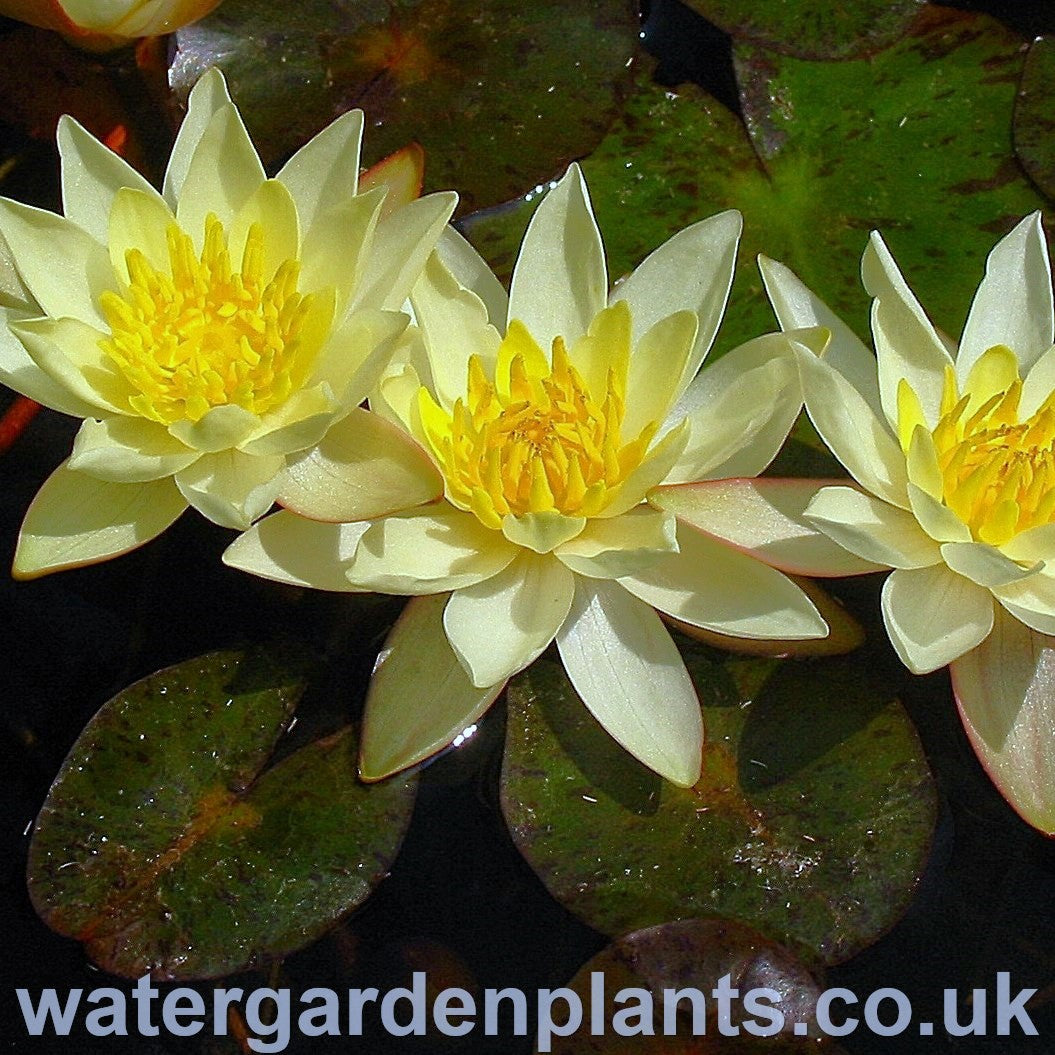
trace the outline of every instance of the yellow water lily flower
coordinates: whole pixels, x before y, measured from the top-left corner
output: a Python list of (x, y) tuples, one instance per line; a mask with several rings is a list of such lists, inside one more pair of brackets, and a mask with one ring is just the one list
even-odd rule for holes
[(47, 29), (59, 31), (75, 42), (94, 48), (116, 46), (136, 38), (166, 34), (203, 17), (218, 4), (220, 0), (0, 0), (0, 14)]
[[(775, 333), (740, 347), (695, 378), (717, 330), (730, 288), (741, 218), (731, 211), (693, 225), (667, 241), (610, 293), (604, 252), (581, 172), (575, 165), (540, 204), (525, 235), (508, 296), (467, 243), (450, 233), (410, 295), (423, 342), (420, 359), (386, 375), (371, 408), (391, 422), (392, 442), (369, 464), (348, 461), (330, 440), (296, 468), (284, 511), (266, 519), (232, 545), (224, 560), (265, 577), (328, 589), (362, 589), (415, 596), (384, 650), (369, 694), (361, 772), (375, 780), (442, 748), (474, 721), (504, 685), (555, 640), (570, 679), (591, 712), (616, 740), (649, 767), (679, 785), (692, 785), (699, 777), (703, 734), (699, 702), (678, 652), (655, 609), (691, 624), (738, 637), (824, 638), (828, 626), (792, 580), (749, 552), (772, 544), (771, 564), (779, 564), (787, 542), (765, 532), (740, 548), (675, 516), (694, 507), (697, 482), (755, 477), (776, 454), (802, 405), (790, 339)], [(726, 487), (726, 530), (752, 506), (747, 487)], [(406, 489), (405, 511), (357, 524), (364, 503), (392, 505), (399, 488)], [(421, 505), (417, 493), (431, 486), (436, 499)]]
[(825, 486), (807, 508), (806, 518), (853, 554), (880, 567), (894, 569), (884, 584), (881, 609), (890, 638), (903, 662), (917, 674), (950, 665), (953, 686), (968, 736), (989, 774), (1013, 807), (1032, 825), (1055, 834), (1055, 498), (1055, 358), (1051, 275), (1040, 213), (1025, 219), (992, 250), (957, 349), (940, 337), (909, 288), (880, 236), (874, 232), (861, 264), (864, 283), (871, 296), (875, 356), (785, 267), (767, 260), (761, 265), (780, 323), (789, 328), (820, 324), (834, 332), (831, 348), (822, 356), (799, 353), (806, 407), (819, 432), (859, 486)]
[(70, 457), (46, 482), (28, 510), (18, 541), (13, 570), (21, 578), (98, 561), (139, 546), (163, 531), (189, 504), (220, 525), (244, 530), (281, 495), (286, 463), (317, 443), (334, 423), (354, 419), (372, 443), (374, 419), (355, 408), (376, 384), (409, 320), (399, 309), (453, 211), (454, 194), (431, 195), (383, 215), (384, 187), (356, 194), (363, 118), (359, 110), (343, 115), (293, 156), (274, 179), (268, 179), (219, 72), (211, 70), (194, 87), (160, 193), (68, 117), (58, 129), (65, 217), (0, 198), (0, 381), (46, 406), (84, 419)]

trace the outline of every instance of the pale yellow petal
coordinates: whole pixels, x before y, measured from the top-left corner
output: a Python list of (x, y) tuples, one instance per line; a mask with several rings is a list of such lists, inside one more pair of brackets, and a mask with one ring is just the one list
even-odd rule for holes
[(372, 518), (435, 501), (443, 494), (443, 481), (425, 452), (405, 432), (376, 414), (357, 408), (329, 430), (317, 446), (289, 464), (279, 495), (280, 504), (315, 521), (350, 521)]
[(942, 563), (931, 567), (895, 570), (888, 578), (882, 591), (882, 608), (885, 626), (897, 653), (908, 668), (916, 674), (928, 673), (948, 664), (977, 646), (989, 633), (993, 625), (993, 600), (989, 591), (952, 571)]
[(1024, 580), (1038, 573), (1042, 565), (1023, 567), (988, 544), (973, 541), (944, 543), (940, 548), (942, 558), (949, 568), (983, 587), (1001, 587)]
[(500, 572), (487, 580), (455, 591), (445, 607), (443, 624), (452, 648), (467, 671), (474, 686), (481, 688), (503, 683), (511, 676), (526, 667), (550, 644), (568, 614), (575, 589), (574, 575), (557, 560), (523, 550)]
[(648, 567), (662, 554), (677, 552), (676, 523), (673, 516), (642, 505), (618, 517), (590, 520), (578, 537), (555, 548), (555, 556), (575, 573), (594, 578), (617, 578), (638, 573)]
[(28, 579), (52, 572), (99, 562), (132, 550), (156, 537), (178, 518), (187, 505), (170, 478), (145, 483), (123, 484), (102, 480), (70, 470), (64, 462), (49, 477), (29, 507), (19, 535), (12, 572), (17, 579)]
[(692, 786), (699, 779), (703, 744), (703, 722), (697, 695), (676, 647), (655, 612), (613, 581), (578, 579), (572, 608), (555, 640), (569, 678), (587, 708), (613, 738), (643, 764), (678, 786)]
[(216, 453), (234, 448), (254, 434), (260, 428), (260, 418), (237, 404), (226, 404), (210, 408), (196, 423), (186, 419), (179, 419), (168, 426), (169, 433), (188, 447), (200, 453)]
[[(281, 263), (300, 258), (300, 225), (295, 204), (287, 188), (278, 180), (266, 180), (259, 184), (231, 219), (228, 235), (228, 246), (232, 262), (236, 268), (241, 264), (250, 229), (256, 226), (264, 233), (262, 275), (265, 284), (270, 282)], [(325, 284), (306, 281), (302, 273), (299, 288), (307, 294)], [(332, 281), (324, 285), (335, 285)]]
[(201, 139), (215, 114), (231, 101), (223, 75), (218, 68), (212, 67), (201, 76), (189, 94), (188, 111), (179, 129), (169, 160), (164, 180), (164, 196), (171, 208), (175, 209), (194, 154)]
[(567, 515), (554, 511), (545, 511), (537, 513), (507, 514), (502, 521), (502, 532), (506, 539), (517, 546), (526, 548), (539, 554), (546, 554), (579, 535), (588, 523), (586, 518)]
[(214, 523), (239, 530), (245, 530), (271, 507), (276, 498), (285, 461), (282, 457), (255, 457), (236, 450), (226, 450), (222, 452), (204, 455), (186, 469), (176, 474), (175, 479), (180, 491), (191, 505)]
[(319, 523), (281, 510), (260, 520), (241, 535), (227, 548), (222, 557), (225, 564), (264, 578), (285, 584), (335, 592), (357, 592), (347, 578), (346, 569), (368, 524), (339, 524)]
[(443, 501), (374, 521), (364, 535), (347, 574), (353, 585), (380, 592), (411, 595), (436, 593), (462, 588), (490, 578), (506, 567), (519, 551), (499, 533), (484, 527), (474, 515), (460, 511)]
[(86, 418), (75, 439), (71, 456), (67, 464), (71, 470), (116, 483), (132, 483), (156, 480), (169, 476), (191, 464), (199, 454), (173, 438), (162, 425), (141, 418), (125, 417), (112, 417), (101, 420)]

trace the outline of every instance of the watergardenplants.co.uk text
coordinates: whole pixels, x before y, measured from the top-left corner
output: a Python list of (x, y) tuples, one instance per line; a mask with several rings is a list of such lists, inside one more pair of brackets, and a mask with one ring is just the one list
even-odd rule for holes
[(15, 990), (29, 1036), (69, 1037), (78, 1028), (93, 1036), (189, 1037), (203, 1032), (227, 1036), (229, 1011), (237, 1008), (253, 1036), (246, 1042), (254, 1053), (284, 1052), (294, 1037), (363, 1036), (365, 1016), (373, 1015), (385, 1031), (394, 1036), (426, 1035), (431, 1029), (444, 1036), (462, 1037), (476, 1030), (487, 1036), (536, 1034), (539, 1052), (551, 1052), (554, 1039), (587, 1030), (593, 1035), (615, 1034), (626, 1037), (684, 1033), (768, 1037), (785, 1032), (843, 1037), (862, 1029), (883, 1037), (914, 1032), (921, 1036), (983, 1036), (1038, 1035), (1026, 1006), (1036, 989), (1012, 991), (1009, 973), (998, 972), (993, 990), (975, 989), (967, 1000), (956, 989), (944, 989), (942, 1022), (916, 1021), (910, 998), (897, 988), (878, 989), (862, 999), (848, 989), (834, 988), (821, 992), (812, 1021), (795, 1021), (780, 1008), (781, 994), (771, 987), (739, 991), (726, 974), (710, 992), (690, 987), (659, 991), (628, 986), (607, 994), (604, 972), (591, 972), (588, 997), (570, 988), (538, 989), (532, 1002), (526, 992), (517, 988), (487, 989), (478, 997), (463, 988), (446, 988), (431, 996), (424, 971), (413, 973), (411, 988), (336, 990), (316, 987), (295, 996), (286, 988), (216, 988), (206, 996), (194, 988), (178, 987), (161, 992), (145, 974), (130, 991), (109, 987), (69, 990), (63, 998), (53, 987), (34, 995), (24, 988)]

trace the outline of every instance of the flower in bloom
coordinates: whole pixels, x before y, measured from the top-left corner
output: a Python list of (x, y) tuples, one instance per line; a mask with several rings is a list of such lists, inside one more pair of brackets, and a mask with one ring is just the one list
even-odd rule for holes
[(138, 546), (162, 532), (189, 504), (220, 525), (244, 529), (281, 495), (286, 463), (311, 447), (337, 422), (347, 438), (361, 428), (370, 444), (375, 419), (355, 409), (378, 380), (409, 320), (398, 310), (454, 208), (453, 194), (431, 195), (382, 216), (385, 190), (356, 194), (363, 114), (355, 110), (337, 120), (291, 158), (275, 179), (267, 179), (220, 74), (212, 70), (197, 83), (170, 159), (163, 195), (69, 118), (58, 129), (65, 217), (0, 198), (0, 381), (45, 405), (84, 419), (69, 457), (45, 483), (26, 514), (15, 557), (14, 574), (24, 577), (98, 561)]
[(112, 46), (136, 38), (166, 34), (201, 18), (216, 6), (219, 0), (0, 0), (0, 14), (44, 28), (59, 31), (75, 41), (93, 46)]
[[(227, 563), (276, 579), (331, 589), (361, 589), (416, 596), (386, 647), (371, 688), (361, 769), (372, 780), (425, 757), (471, 725), (509, 677), (529, 665), (554, 639), (574, 688), (599, 722), (636, 758), (679, 785), (698, 780), (703, 735), (699, 703), (681, 658), (655, 609), (697, 626), (739, 637), (802, 639), (825, 637), (827, 625), (796, 584), (752, 553), (772, 543), (771, 563), (780, 563), (786, 542), (761, 529), (738, 549), (723, 538), (764, 502), (753, 478), (773, 459), (802, 405), (790, 339), (774, 333), (743, 346), (693, 380), (713, 340), (728, 296), (740, 226), (740, 214), (728, 212), (689, 227), (657, 250), (609, 294), (604, 251), (581, 173), (574, 165), (541, 203), (525, 235), (508, 296), (467, 244), (448, 234), (410, 296), (423, 343), (422, 355), (385, 376), (371, 407), (393, 425), (393, 442), (372, 465), (351, 464), (328, 444), (298, 466), (283, 511), (262, 521), (227, 550)], [(350, 523), (361, 500), (392, 506), (401, 480), (434, 488), (436, 499), (365, 523)], [(701, 504), (712, 516), (707, 531), (690, 526)], [(697, 493), (714, 479), (722, 492), (707, 505)]]
[(764, 261), (765, 279), (780, 322), (787, 327), (820, 324), (832, 329), (834, 340), (825, 355), (799, 354), (807, 410), (819, 432), (859, 486), (824, 486), (807, 508), (806, 518), (851, 552), (881, 568), (893, 568), (882, 591), (883, 619), (898, 655), (913, 672), (924, 673), (949, 664), (960, 713), (972, 745), (1002, 793), (1027, 822), (1055, 833), (1055, 419), (1055, 359), (1051, 276), (1040, 214), (1026, 218), (992, 250), (957, 349), (940, 337), (909, 288), (880, 236), (874, 232), (861, 264), (864, 283), (871, 296), (875, 357), (787, 268)]

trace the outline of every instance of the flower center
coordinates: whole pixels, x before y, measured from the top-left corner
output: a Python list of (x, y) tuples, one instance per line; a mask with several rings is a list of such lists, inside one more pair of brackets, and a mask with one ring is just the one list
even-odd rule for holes
[[(940, 418), (932, 434), (942, 478), (943, 500), (971, 530), (974, 539), (999, 546), (1029, 528), (1055, 521), (1055, 392), (1050, 395), (1026, 420), (1020, 420), (1019, 408), (1023, 383), (1018, 377), (980, 402), (969, 380), (966, 393), (960, 397), (953, 369), (946, 368)], [(908, 449), (903, 430), (903, 445)]]
[[(473, 511), (484, 524), (499, 529), (504, 516), (552, 512), (579, 517), (590, 517), (602, 511), (618, 487), (642, 461), (658, 425), (650, 422), (632, 442), (621, 443), (626, 378), (626, 365), (609, 367), (604, 393), (596, 398), (578, 371), (570, 364), (563, 339), (553, 341), (552, 364), (548, 364), (520, 323), (513, 322), (505, 342), (509, 384), (489, 381), (478, 355), (469, 360), (466, 398), (457, 400), (449, 414), (437, 405), (425, 388), (418, 393), (424, 431), (446, 481), (448, 498), (459, 507)], [(508, 353), (509, 344), (526, 340), (536, 351)], [(500, 348), (498, 375), (502, 375), (503, 352)]]
[(268, 283), (264, 282), (264, 230), (259, 223), (249, 228), (239, 272), (232, 267), (227, 236), (220, 221), (212, 214), (205, 221), (204, 247), (198, 259), (189, 236), (173, 223), (167, 230), (169, 273), (154, 268), (138, 248), (125, 253), (130, 282), (124, 294), (108, 291), (101, 295), (100, 306), (112, 332), (100, 345), (137, 393), (128, 399), (132, 408), (145, 417), (168, 425), (179, 420), (197, 421), (213, 407), (234, 403), (258, 415), (281, 403), (308, 378), (317, 342), (300, 340), (314, 298), (297, 292), (300, 263), (294, 258), (281, 263)]

